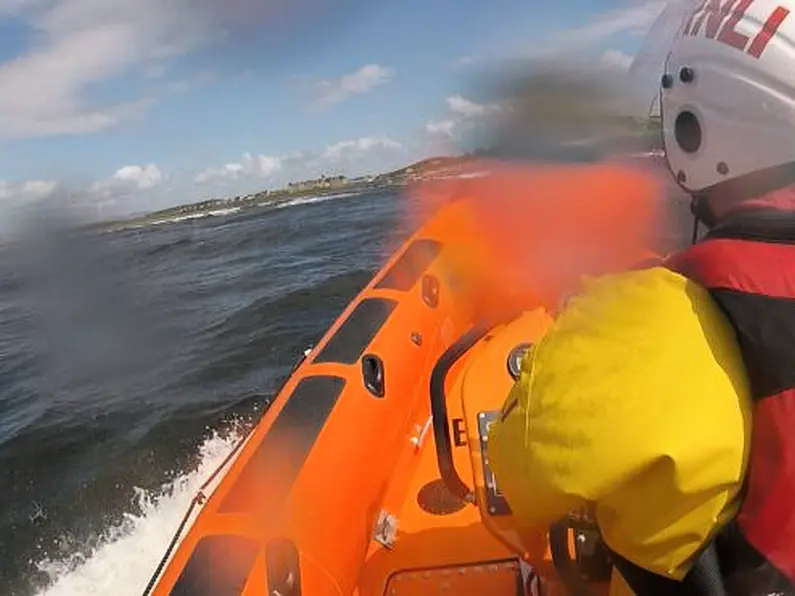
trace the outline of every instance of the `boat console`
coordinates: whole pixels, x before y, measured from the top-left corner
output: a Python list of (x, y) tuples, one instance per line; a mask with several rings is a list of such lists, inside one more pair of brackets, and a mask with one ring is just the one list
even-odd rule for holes
[[(543, 336), (553, 319), (541, 308), (522, 314), (512, 321), (495, 329), (474, 329), (452, 344), (438, 361), (431, 377), (430, 394), (434, 435), (439, 470), (446, 489), (462, 501), (478, 508), (483, 524), (504, 544), (526, 561), (536, 563), (550, 559), (567, 593), (577, 595), (605, 592), (610, 579), (612, 566), (596, 525), (588, 511), (573, 513), (552, 526), (545, 536), (524, 533), (512, 517), (510, 506), (501, 491), (490, 464), (488, 449), (489, 426), (499, 417), (504, 402), (513, 384), (519, 377), (523, 355)], [(455, 368), (454, 383), (447, 383), (448, 373)]]

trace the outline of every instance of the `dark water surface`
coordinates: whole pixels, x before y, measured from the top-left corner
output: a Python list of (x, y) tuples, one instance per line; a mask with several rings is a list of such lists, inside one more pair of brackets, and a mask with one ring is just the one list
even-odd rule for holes
[[(408, 231), (400, 214), (406, 205), (387, 193), (243, 212), (104, 234), (51, 234), (21, 255), (8, 246), (0, 251), (0, 594), (29, 594), (48, 580), (48, 571), (63, 573), (98, 546), (129, 532), (147, 533), (147, 524), (160, 523), (150, 540), (143, 538), (96, 568), (96, 594), (104, 583), (116, 593), (139, 593), (146, 582), (124, 587), (112, 578), (144, 558), (136, 578), (151, 572), (166, 535), (177, 526), (179, 506), (168, 516), (149, 501), (165, 483), (227, 447), (222, 437), (211, 437), (260, 412), (301, 353), (316, 341), (378, 268), (387, 253)], [(79, 593), (83, 588), (64, 584), (51, 589), (56, 594)]]

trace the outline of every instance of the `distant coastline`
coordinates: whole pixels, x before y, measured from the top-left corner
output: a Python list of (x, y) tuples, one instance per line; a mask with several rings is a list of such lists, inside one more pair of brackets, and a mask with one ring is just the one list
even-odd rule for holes
[[(320, 197), (338, 194), (361, 193), (401, 188), (412, 182), (439, 177), (452, 176), (462, 173), (462, 167), (482, 157), (499, 157), (500, 152), (489, 149), (481, 149), (465, 155), (432, 157), (418, 161), (393, 171), (376, 175), (353, 178), (342, 176), (323, 176), (317, 179), (291, 182), (282, 188), (226, 198), (209, 199), (197, 202), (179, 205), (135, 217), (94, 223), (88, 227), (110, 230), (151, 225), (238, 211), (249, 208), (268, 205), (273, 206), (306, 197)], [(660, 121), (658, 116), (650, 119), (621, 118), (620, 123), (624, 128), (606, 142), (621, 153), (644, 152), (658, 152), (662, 149)]]
[(348, 178), (344, 176), (323, 176), (317, 179), (293, 182), (282, 188), (238, 196), (205, 200), (193, 203), (179, 205), (135, 217), (94, 223), (90, 227), (110, 230), (150, 225), (183, 219), (191, 219), (215, 214), (241, 210), (261, 206), (274, 206), (305, 197), (320, 197), (339, 194), (371, 192), (405, 187), (408, 183), (430, 177), (455, 173), (450, 171), (472, 160), (472, 156), (444, 156), (425, 159), (393, 171), (372, 176), (364, 176), (356, 178)]

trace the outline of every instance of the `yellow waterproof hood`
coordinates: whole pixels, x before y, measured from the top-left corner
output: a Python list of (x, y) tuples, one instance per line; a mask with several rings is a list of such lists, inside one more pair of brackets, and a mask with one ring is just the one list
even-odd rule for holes
[(505, 403), (503, 420), (492, 426), (489, 451), (496, 477), (519, 523), (532, 527), (550, 524), (568, 512), (587, 503), (595, 504), (597, 520), (608, 545), (622, 556), (653, 572), (681, 579), (695, 552), (736, 513), (750, 445), (751, 405), (747, 377), (732, 327), (704, 288), (662, 267), (587, 281), (581, 295), (572, 298), (548, 334), (524, 359), (522, 374)]

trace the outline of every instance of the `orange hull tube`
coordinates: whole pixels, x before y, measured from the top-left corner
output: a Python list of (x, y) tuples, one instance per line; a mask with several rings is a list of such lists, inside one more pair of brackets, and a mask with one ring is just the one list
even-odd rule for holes
[(450, 276), (450, 236), (455, 234), (463, 206), (456, 203), (444, 208), (400, 248), (340, 316), (319, 343), (298, 366), (224, 473), (159, 575), (151, 593), (158, 596), (177, 594), (316, 596), (361, 596), (446, 594), (524, 595), (523, 560), (530, 561), (538, 573), (554, 578), (545, 534), (518, 536), (509, 514), (498, 510), (498, 493), (489, 489), (481, 427), (484, 417), (499, 410), (514, 380), (506, 364), (510, 353), (521, 343), (538, 341), (552, 321), (540, 306), (529, 304), (523, 315), (491, 330), (453, 366), (445, 384), (454, 466), (475, 497), (473, 504), (451, 495), (440, 480), (428, 393), (433, 369), (442, 354), (471, 327), (472, 308)]

